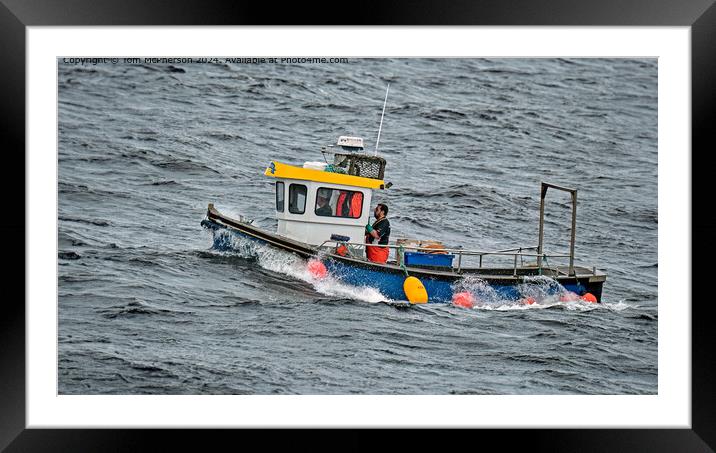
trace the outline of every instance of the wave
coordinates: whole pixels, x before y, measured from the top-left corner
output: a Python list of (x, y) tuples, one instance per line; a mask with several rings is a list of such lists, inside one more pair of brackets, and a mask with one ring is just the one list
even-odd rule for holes
[(206, 165), (186, 159), (187, 160), (175, 160), (155, 161), (151, 162), (154, 166), (168, 170), (187, 173), (198, 172), (203, 173), (208, 172), (216, 174), (221, 173), (216, 170)]
[(61, 221), (82, 223), (105, 227), (112, 225), (108, 221), (100, 220), (85, 219), (81, 218), (73, 217), (61, 216), (57, 219)]
[(157, 307), (132, 297), (131, 299), (127, 304), (113, 306), (98, 310), (101, 315), (106, 318), (111, 319), (119, 317), (145, 315), (167, 315), (172, 316), (184, 314), (193, 314), (193, 312), (187, 311), (180, 311)]

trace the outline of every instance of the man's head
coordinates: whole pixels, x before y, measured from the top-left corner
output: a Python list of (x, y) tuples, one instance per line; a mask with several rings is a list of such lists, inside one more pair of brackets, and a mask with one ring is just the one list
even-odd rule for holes
[(388, 212), (388, 208), (386, 204), (382, 203), (379, 203), (376, 207), (374, 211), (374, 214), (375, 218), (379, 219), (379, 218), (387, 216)]
[(317, 195), (317, 199), (318, 205), (323, 206), (327, 203), (330, 197), (330, 195), (324, 190), (319, 190), (318, 194)]

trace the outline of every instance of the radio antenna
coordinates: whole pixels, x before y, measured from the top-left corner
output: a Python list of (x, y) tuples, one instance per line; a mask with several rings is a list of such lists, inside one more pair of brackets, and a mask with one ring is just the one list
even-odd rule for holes
[(380, 137), (382, 126), (383, 119), (387, 102), (388, 92), (389, 94), (389, 88), (390, 84), (388, 82), (386, 93), (384, 104), (379, 127), (378, 136), (376, 142), (375, 151), (374, 156), (377, 156)]

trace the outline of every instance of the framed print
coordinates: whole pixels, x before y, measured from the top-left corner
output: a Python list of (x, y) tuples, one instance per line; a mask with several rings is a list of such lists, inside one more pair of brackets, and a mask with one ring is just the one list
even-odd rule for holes
[[(711, 227), (706, 188), (689, 183), (708, 181), (705, 164), (693, 166), (711, 123), (715, 8), (710, 2), (671, 3), (619, 5), (618, 11), (589, 3), (560, 7), (536, 4), (391, 7), (373, 17), (357, 15), (337, 26), (255, 26), (293, 23), (293, 8), (276, 12), (260, 6), (220, 8), (188, 2), (174, 11), (128, 5), (74, 2), (68, 7), (8, 2), (2, 7), (6, 154), (24, 181), (5, 180), (7, 194), (25, 189), (23, 213), (7, 216), (8, 257), (23, 236), (25, 260), (8, 268), (24, 277), (25, 309), (9, 297), (2, 328), (6, 357), (1, 444), (11, 451), (31, 450), (52, 443), (59, 449), (145, 449), (208, 434), (207, 428), (312, 428), (284, 431), (286, 442), (314, 442), (313, 429), (326, 428), (353, 449), (370, 447), (374, 428), (415, 428), (405, 435), (420, 443), (437, 428), (476, 428), (495, 441), (510, 427), (525, 447), (554, 450), (709, 450), (715, 443), (708, 301), (693, 284), (693, 257), (709, 256)], [(537, 183), (566, 220), (557, 220), (539, 202)], [(210, 445), (235, 438), (234, 431), (219, 429)], [(540, 229), (507, 228), (506, 220)], [(707, 244), (690, 253), (694, 238)], [(552, 254), (553, 242), (569, 250)], [(191, 433), (164, 428), (203, 428)], [(499, 258), (510, 262), (489, 268)]]

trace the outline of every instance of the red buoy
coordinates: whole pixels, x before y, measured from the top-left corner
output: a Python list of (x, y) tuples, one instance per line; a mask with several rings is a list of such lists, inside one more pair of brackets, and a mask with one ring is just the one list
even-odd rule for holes
[(532, 305), (536, 303), (536, 301), (533, 297), (529, 296), (529, 297), (522, 299), (522, 304), (528, 305)]
[(473, 308), (475, 304), (475, 299), (473, 295), (469, 292), (461, 292), (453, 295), (452, 300), (453, 305), (464, 308)]
[(319, 260), (315, 259), (311, 259), (308, 263), (307, 268), (310, 274), (315, 278), (321, 279), (327, 276), (328, 272), (324, 264)]
[(597, 303), (597, 299), (593, 294), (589, 293), (586, 293), (580, 298), (584, 301), (592, 303)]

